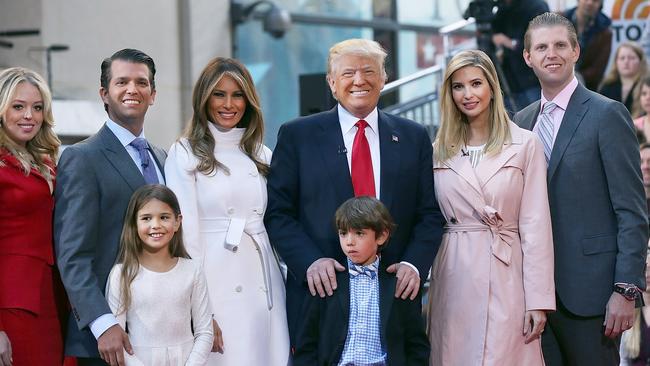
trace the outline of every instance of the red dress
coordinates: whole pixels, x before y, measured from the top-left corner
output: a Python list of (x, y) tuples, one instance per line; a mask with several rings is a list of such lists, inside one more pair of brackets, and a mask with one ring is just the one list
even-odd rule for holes
[(29, 175), (25, 176), (19, 161), (5, 149), (0, 148), (0, 330), (6, 332), (11, 343), (13, 359), (13, 366), (52, 365), (60, 366), (63, 362), (63, 350), (61, 316), (62, 306), (65, 306), (65, 298), (54, 262), (52, 230), (52, 218), (54, 203), (53, 197), (47, 181), (37, 170), (32, 169)]

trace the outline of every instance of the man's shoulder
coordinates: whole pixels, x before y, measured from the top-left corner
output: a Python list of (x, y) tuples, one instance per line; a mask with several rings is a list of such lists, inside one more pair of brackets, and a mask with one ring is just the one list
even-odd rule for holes
[(301, 116), (284, 123), (282, 126), (283, 129), (300, 130), (308, 130), (313, 128), (318, 125), (324, 121), (333, 120), (338, 120), (338, 116), (336, 110), (330, 110), (313, 114), (306, 116)]

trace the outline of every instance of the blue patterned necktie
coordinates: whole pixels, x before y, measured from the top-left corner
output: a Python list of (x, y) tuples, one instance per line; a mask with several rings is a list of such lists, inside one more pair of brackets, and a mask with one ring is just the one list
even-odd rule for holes
[(155, 162), (151, 161), (148, 150), (149, 147), (147, 141), (143, 138), (136, 138), (129, 144), (132, 146), (138, 151), (140, 157), (143, 176), (146, 184), (155, 184), (159, 183), (157, 173), (155, 167)]
[(539, 124), (537, 132), (543, 144), (544, 149), (544, 153), (547, 163), (549, 163), (554, 141), (553, 137), (554, 133), (554, 127), (553, 120), (551, 114), (557, 106), (554, 102), (547, 102), (544, 106), (542, 112), (539, 117), (537, 123)]
[(375, 263), (366, 266), (354, 264), (355, 263), (349, 263), (349, 271), (350, 277), (355, 277), (359, 275), (364, 274), (368, 276), (373, 280), (377, 275), (378, 269)]

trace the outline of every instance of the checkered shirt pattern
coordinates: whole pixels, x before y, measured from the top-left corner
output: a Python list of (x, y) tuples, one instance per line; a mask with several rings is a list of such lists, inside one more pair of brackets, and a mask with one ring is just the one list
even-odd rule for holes
[[(387, 357), (381, 343), (379, 299), (379, 276), (372, 278), (368, 275), (361, 274), (354, 276), (350, 276), (350, 314), (347, 335), (339, 366), (385, 366)], [(370, 265), (378, 269), (379, 257)], [(348, 266), (351, 267), (351, 262), (348, 258)]]

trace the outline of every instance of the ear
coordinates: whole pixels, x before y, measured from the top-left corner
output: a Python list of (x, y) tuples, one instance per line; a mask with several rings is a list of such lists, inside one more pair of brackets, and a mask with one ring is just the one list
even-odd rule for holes
[(523, 51), (523, 56), (524, 60), (528, 67), (532, 68), (532, 66), (530, 58), (531, 57), (529, 52), (525, 49)]
[(179, 214), (176, 219), (176, 221), (174, 225), (174, 232), (176, 233), (179, 229), (181, 225), (182, 221), (182, 214)]
[(149, 105), (154, 105), (154, 103), (156, 95), (156, 89), (152, 89), (151, 96), (151, 101)]
[(104, 103), (105, 105), (106, 103), (107, 105), (109, 96), (108, 95), (108, 89), (103, 87), (100, 87), (99, 89), (99, 93), (100, 97)]
[(337, 98), (336, 94), (336, 90), (335, 88), (336, 82), (334, 78), (329, 74), (327, 74), (326, 79), (329, 86), (332, 94), (335, 99)]
[(381, 246), (385, 244), (389, 237), (389, 233), (388, 230), (383, 230), (376, 238), (376, 239), (378, 246)]

